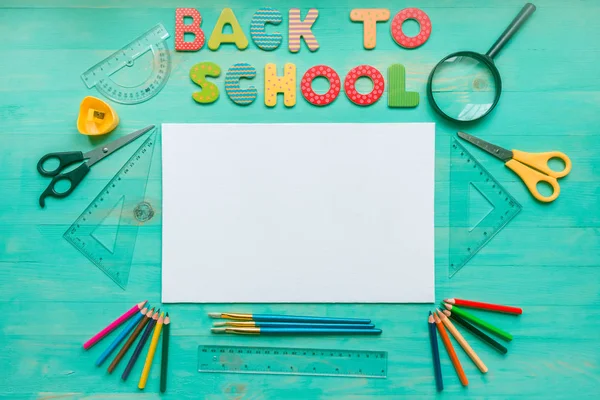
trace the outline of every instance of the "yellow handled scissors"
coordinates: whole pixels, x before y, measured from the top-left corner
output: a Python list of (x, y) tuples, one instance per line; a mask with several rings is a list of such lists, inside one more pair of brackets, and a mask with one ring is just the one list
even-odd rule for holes
[[(458, 136), (463, 139), (500, 159), (505, 162), (505, 165), (518, 175), (525, 184), (532, 195), (538, 200), (544, 202), (552, 202), (560, 195), (560, 189), (557, 179), (568, 175), (571, 170), (571, 161), (567, 155), (561, 152), (555, 151), (540, 153), (529, 153), (518, 150), (508, 150), (463, 132), (458, 132)], [(553, 189), (553, 193), (548, 196), (543, 196), (538, 190), (536, 185), (540, 182), (547, 182)], [(556, 171), (551, 169), (549, 165), (549, 160), (553, 158), (557, 158), (562, 160), (565, 165), (563, 171)]]

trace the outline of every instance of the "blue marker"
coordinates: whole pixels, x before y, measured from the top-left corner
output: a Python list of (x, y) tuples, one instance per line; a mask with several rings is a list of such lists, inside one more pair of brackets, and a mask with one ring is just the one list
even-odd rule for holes
[(143, 318), (147, 312), (148, 308), (143, 308), (130, 322), (119, 334), (114, 340), (104, 351), (96, 361), (96, 366), (100, 366), (111, 354)]

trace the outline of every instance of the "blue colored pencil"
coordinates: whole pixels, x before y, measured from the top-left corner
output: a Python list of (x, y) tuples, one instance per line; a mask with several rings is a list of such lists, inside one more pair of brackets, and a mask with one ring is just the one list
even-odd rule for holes
[(149, 337), (153, 329), (157, 322), (160, 310), (160, 308), (154, 315), (146, 327), (126, 367), (121, 377), (125, 381), (128, 377), (143, 348)]
[(429, 312), (428, 327), (429, 325), (429, 333), (432, 351), (434, 370), (435, 374), (436, 386), (438, 391), (443, 391), (443, 382), (439, 352), (437, 337), (435, 322), (433, 316), (431, 312)]
[(273, 314), (256, 314), (234, 313), (209, 313), (210, 318), (219, 318), (243, 321), (279, 322), (310, 323), (326, 323), (349, 324), (371, 324), (371, 319), (346, 318), (325, 317), (303, 316), (277, 315)]
[(113, 341), (104, 351), (99, 357), (96, 361), (95, 365), (100, 366), (104, 362), (135, 327), (148, 311), (148, 307), (145, 307), (132, 319)]
[(301, 328), (270, 328), (248, 327), (214, 327), (210, 330), (214, 333), (239, 334), (250, 335), (272, 335), (276, 336), (285, 335), (378, 335), (382, 333), (382, 329), (323, 329)]
[(313, 323), (304, 323), (282, 322), (271, 322), (249, 321), (227, 321), (225, 322), (217, 322), (212, 325), (215, 327), (249, 327), (272, 328), (300, 328), (323, 329), (371, 329), (375, 328), (375, 324), (335, 324)]

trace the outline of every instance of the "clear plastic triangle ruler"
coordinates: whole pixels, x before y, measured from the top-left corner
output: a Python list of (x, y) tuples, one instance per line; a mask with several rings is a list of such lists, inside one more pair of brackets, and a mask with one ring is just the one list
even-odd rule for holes
[(127, 285), (137, 236), (139, 227), (152, 218), (154, 213), (150, 204), (145, 201), (145, 195), (149, 172), (157, 137), (156, 130), (150, 135), (131, 157), (64, 234), (63, 237), (122, 288), (125, 289)]
[(450, 239), (449, 258), (449, 276), (451, 277), (462, 268), (499, 232), (521, 211), (522, 207), (498, 181), (475, 159), (457, 139), (452, 137), (450, 147), (451, 154), (450, 177), (449, 235)]
[(126, 104), (135, 104), (143, 102), (155, 96), (164, 86), (168, 80), (171, 69), (171, 62), (169, 50), (165, 39), (170, 36), (162, 24), (158, 24), (150, 30), (83, 73), (80, 77), (89, 89), (95, 87), (104, 96), (116, 102)]

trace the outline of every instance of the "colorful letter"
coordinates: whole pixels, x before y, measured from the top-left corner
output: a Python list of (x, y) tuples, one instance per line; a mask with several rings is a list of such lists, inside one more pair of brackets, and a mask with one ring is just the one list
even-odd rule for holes
[[(242, 50), (248, 47), (248, 41), (240, 25), (231, 8), (224, 8), (213, 30), (210, 38), (208, 44), (209, 49), (213, 50), (217, 50), (222, 43), (235, 43), (238, 49)], [(224, 34), (223, 29), (226, 24), (230, 25), (232, 30), (232, 34)]]
[(365, 49), (373, 49), (376, 45), (376, 22), (384, 22), (388, 20), (390, 16), (390, 13), (388, 9), (353, 9), (350, 14), (351, 21), (363, 22), (363, 44)]
[(226, 74), (225, 81), (225, 90), (230, 99), (235, 103), (241, 105), (248, 105), (254, 102), (257, 97), (257, 89), (253, 86), (249, 86), (248, 89), (241, 89), (240, 82), (240, 78), (244, 78), (253, 79), (256, 75), (256, 69), (248, 63), (237, 63), (230, 67)]
[[(396, 43), (405, 48), (410, 48), (410, 49), (418, 47), (425, 43), (429, 38), (432, 29), (431, 22), (427, 14), (418, 8), (406, 8), (397, 13), (393, 19), (391, 25), (391, 34)], [(420, 29), (419, 34), (413, 37), (409, 37), (404, 34), (402, 30), (403, 23), (409, 19), (415, 20), (419, 23)]]
[(405, 67), (401, 64), (393, 64), (388, 69), (388, 106), (391, 108), (409, 108), (416, 107), (419, 103), (419, 92), (407, 92), (405, 86)]
[(318, 10), (313, 8), (309, 10), (304, 21), (300, 21), (300, 9), (296, 8), (289, 9), (289, 50), (294, 53), (300, 51), (300, 38), (303, 37), (310, 51), (315, 51), (320, 47), (311, 29), (318, 16)]
[(265, 105), (272, 107), (277, 104), (277, 93), (284, 93), (284, 106), (291, 107), (296, 104), (296, 68), (295, 64), (287, 63), (284, 66), (284, 77), (277, 77), (277, 68), (275, 64), (270, 63), (265, 65)]
[[(325, 65), (318, 65), (307, 70), (302, 79), (300, 86), (303, 97), (310, 103), (316, 106), (325, 106), (330, 104), (338, 97), (341, 87), (340, 77), (335, 70)], [(324, 77), (328, 80), (330, 87), (328, 91), (324, 94), (317, 94), (312, 88), (312, 82), (317, 77)]]
[[(384, 79), (381, 73), (374, 67), (367, 65), (360, 65), (350, 70), (345, 79), (344, 86), (347, 97), (354, 103), (360, 106), (368, 106), (376, 102), (383, 95), (384, 87)], [(370, 78), (373, 84), (373, 88), (370, 93), (364, 94), (357, 91), (355, 85), (359, 77), (366, 77)]]
[[(175, 18), (175, 51), (197, 51), (204, 45), (205, 39), (204, 33), (200, 27), (202, 20), (202, 18), (198, 10), (191, 8), (177, 8)], [(192, 42), (186, 42), (184, 38), (185, 33), (192, 33), (196, 36)], [(184, 24), (184, 17), (192, 17), (192, 23), (188, 25)]]
[(216, 85), (210, 82), (206, 78), (207, 76), (214, 77), (218, 77), (220, 74), (220, 68), (217, 64), (210, 62), (202, 62), (193, 66), (190, 71), (190, 76), (193, 82), (200, 86), (202, 90), (198, 92), (194, 92), (192, 96), (195, 101), (204, 104), (214, 103), (219, 97), (219, 91)]
[(265, 24), (270, 23), (274, 25), (279, 25), (282, 21), (282, 14), (276, 9), (269, 7), (264, 7), (257, 10), (251, 21), (251, 28), (250, 26), (251, 37), (253, 41), (260, 49), (268, 51), (274, 50), (278, 48), (282, 41), (282, 35), (278, 32), (271, 34), (267, 34), (265, 28)]

